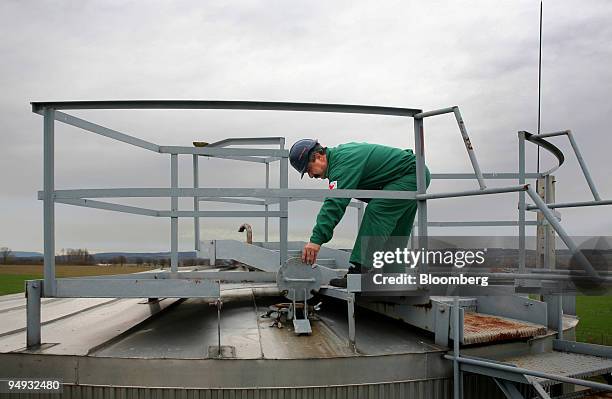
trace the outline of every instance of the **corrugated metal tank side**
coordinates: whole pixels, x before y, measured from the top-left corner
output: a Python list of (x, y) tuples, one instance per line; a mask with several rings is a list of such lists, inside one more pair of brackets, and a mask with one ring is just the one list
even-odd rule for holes
[[(354, 398), (365, 399), (451, 399), (453, 394), (452, 385), (452, 379), (429, 379), (384, 383), (336, 386), (298, 387), (253, 388), (200, 389), (129, 387), (64, 384), (63, 394), (11, 395), (12, 399), (22, 399), (31, 397), (37, 399), (74, 399), (78, 398), (117, 399), (147, 399), (151, 398), (170, 399), (321, 399), (329, 398), (338, 399), (350, 399)], [(502, 394), (490, 378), (466, 374), (464, 382), (464, 398), (469, 399), (504, 399)]]

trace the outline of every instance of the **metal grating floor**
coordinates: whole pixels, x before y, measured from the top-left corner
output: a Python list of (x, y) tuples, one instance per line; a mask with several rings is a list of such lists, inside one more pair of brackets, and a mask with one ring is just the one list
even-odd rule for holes
[[(612, 359), (595, 356), (564, 352), (554, 351), (554, 352), (505, 358), (503, 361), (514, 365), (518, 367), (559, 375), (577, 378), (586, 378), (612, 372)], [(547, 379), (536, 377), (528, 377), (528, 379), (532, 379), (544, 386), (553, 384), (556, 382)]]
[(465, 312), (464, 317), (464, 344), (488, 343), (507, 340), (534, 337), (534, 336), (546, 334), (546, 327), (541, 325), (516, 320), (503, 317), (495, 316), (472, 312)]

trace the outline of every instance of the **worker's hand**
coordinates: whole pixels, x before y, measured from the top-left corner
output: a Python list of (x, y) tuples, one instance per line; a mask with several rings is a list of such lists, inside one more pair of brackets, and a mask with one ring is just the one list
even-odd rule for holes
[(302, 253), (302, 262), (309, 264), (314, 264), (316, 261), (318, 253), (320, 249), (320, 245), (313, 243), (310, 242), (304, 246)]

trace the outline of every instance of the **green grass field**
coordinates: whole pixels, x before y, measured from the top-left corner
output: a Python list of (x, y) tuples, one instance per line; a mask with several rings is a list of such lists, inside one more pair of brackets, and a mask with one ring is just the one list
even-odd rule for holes
[[(576, 333), (578, 341), (608, 345), (612, 345), (612, 296), (578, 296), (576, 305), (578, 315), (580, 319)], [(42, 278), (42, 266), (0, 266), (0, 295), (24, 292), (24, 280)], [(67, 277), (132, 273), (151, 269), (150, 267), (133, 265), (104, 267), (98, 266), (67, 266), (57, 265), (57, 277)]]
[[(43, 269), (41, 265), (0, 265), (0, 295), (4, 295), (22, 292), (24, 292), (24, 281), (34, 279), (43, 279)], [(148, 266), (127, 264), (123, 266), (113, 265), (115, 266), (92, 266), (56, 265), (56, 272), (57, 277), (67, 277), (90, 276), (121, 274), (134, 273), (153, 269), (154, 267)]]
[(578, 341), (608, 345), (612, 345), (612, 296), (578, 296), (576, 303), (576, 311), (580, 319), (576, 332), (576, 337)]

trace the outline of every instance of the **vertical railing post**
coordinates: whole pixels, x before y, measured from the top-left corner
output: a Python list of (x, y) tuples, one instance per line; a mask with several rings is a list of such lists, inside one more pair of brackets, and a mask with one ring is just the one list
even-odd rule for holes
[(362, 223), (364, 212), (364, 210), (365, 206), (363, 202), (359, 201), (357, 205), (357, 226), (359, 230), (360, 228)]
[[(194, 218), (194, 237), (195, 243), (194, 248), (196, 252), (199, 252), (201, 248), (200, 243), (200, 220), (199, 216), (195, 215)], [(193, 185), (194, 189), (199, 188), (199, 165), (198, 163), (199, 157), (196, 153), (193, 156)], [(193, 208), (195, 212), (199, 211), (199, 196), (194, 196), (193, 204)]]
[(26, 282), (26, 309), (27, 313), (26, 315), (27, 319), (26, 330), (26, 346), (29, 348), (40, 346), (41, 342), (41, 282), (38, 280), (30, 280)]
[[(288, 214), (279, 216), (279, 238), (280, 260), (280, 265), (283, 265), (286, 261), (288, 257)], [(288, 189), (288, 157), (283, 156), (280, 161), (280, 189)], [(279, 207), (280, 212), (288, 213), (288, 197), (286, 198), (280, 198)], [(281, 137), (280, 148), (284, 150), (285, 143), (285, 139)]]
[(55, 248), (54, 187), (54, 132), (55, 110), (51, 108), (44, 108), (43, 114), (44, 118), (43, 123), (43, 168), (43, 187), (44, 191), (43, 196), (44, 242), (44, 286), (43, 295), (50, 298), (56, 294), (55, 257)]
[(563, 340), (564, 335), (563, 328), (563, 294), (562, 296), (559, 292), (557, 303), (557, 316), (558, 328), (557, 339), (562, 340)]
[[(269, 216), (268, 218), (267, 213), (269, 210), (269, 205), (266, 203), (264, 207), (266, 212), (266, 215), (264, 219), (264, 241), (267, 242), (269, 241)], [(266, 162), (265, 167), (266, 165), (266, 173), (265, 188), (269, 190), (270, 176), (270, 166), (269, 162)], [(267, 203), (268, 199), (268, 198), (264, 199)]]
[[(171, 223), (171, 272), (178, 272), (178, 216), (171, 216)], [(171, 203), (171, 211), (174, 212), (178, 210), (178, 198), (174, 190), (178, 188), (178, 154), (171, 154), (171, 186), (172, 190)]]
[[(424, 147), (424, 135), (423, 118), (415, 118), (414, 121), (415, 147), (417, 184), (417, 194), (425, 194), (427, 186), (426, 181), (425, 156)], [(427, 200), (417, 200), (418, 222), (418, 250), (427, 250), (428, 246), (427, 217)], [(420, 272), (426, 272), (427, 268), (426, 262), (420, 265)]]
[[(519, 193), (519, 212), (518, 216), (519, 242), (519, 260), (518, 264), (519, 268), (519, 273), (525, 273), (526, 252), (525, 243), (525, 226), (526, 212), (525, 191), (521, 190)], [(523, 131), (518, 132), (519, 146), (518, 151), (519, 149), (519, 184), (523, 186), (526, 182), (525, 175), (525, 132)]]
[(454, 310), (453, 317), (453, 327), (454, 332), (453, 337), (453, 352), (454, 357), (453, 364), (453, 372), (454, 382), (453, 386), (454, 394), (454, 399), (462, 399), (461, 379), (460, 368), (458, 360), (460, 353), (460, 328), (462, 328), (461, 324), (459, 320), (460, 313), (459, 302), (459, 297), (455, 296), (453, 300), (453, 306)]

